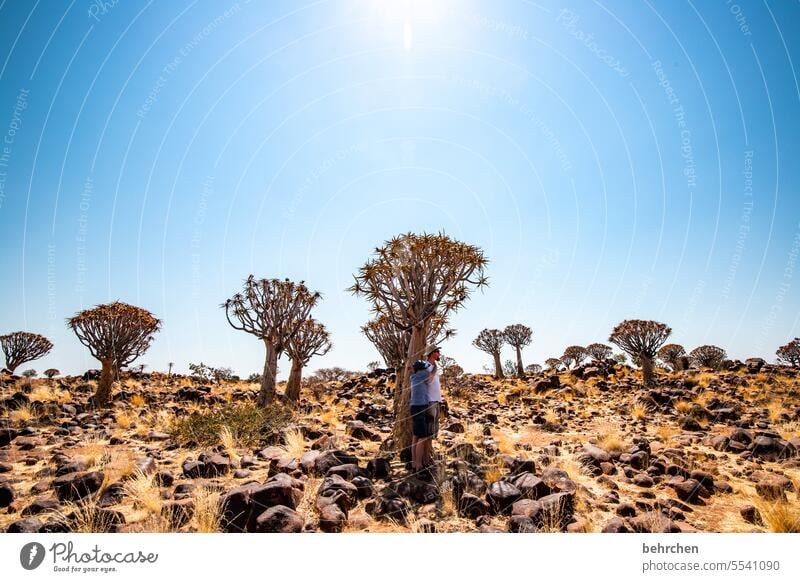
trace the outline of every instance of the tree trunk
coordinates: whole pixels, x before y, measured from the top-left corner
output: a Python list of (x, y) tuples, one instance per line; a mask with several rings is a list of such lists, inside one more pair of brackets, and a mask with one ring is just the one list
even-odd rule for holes
[(653, 383), (653, 362), (652, 358), (642, 356), (640, 358), (643, 376), (643, 382), (644, 386), (651, 386)]
[(410, 408), (410, 377), (414, 361), (423, 357), (426, 343), (426, 326), (421, 324), (412, 328), (412, 333), (408, 348), (406, 360), (402, 368), (397, 370), (398, 375), (394, 397), (394, 405), (395, 421), (393, 434), (395, 450), (400, 453), (401, 460), (410, 457), (410, 447), (412, 438)]
[(98, 385), (97, 390), (94, 396), (94, 402), (96, 406), (104, 406), (111, 400), (111, 391), (114, 378), (114, 369), (110, 360), (103, 360), (100, 379)]
[(265, 406), (274, 401), (276, 392), (275, 385), (276, 385), (277, 359), (278, 355), (273, 343), (265, 340), (266, 352), (266, 356), (260, 391), (258, 397), (258, 406)]
[(524, 377), (524, 370), (521, 353), (521, 346), (516, 346), (517, 366), (517, 373), (519, 377)]
[(302, 366), (298, 360), (292, 360), (291, 368), (286, 387), (285, 394), (286, 399), (292, 402), (297, 402), (300, 396), (302, 375)]
[(495, 370), (495, 379), (503, 379), (504, 375), (500, 358), (500, 352), (496, 352), (492, 355), (494, 356)]

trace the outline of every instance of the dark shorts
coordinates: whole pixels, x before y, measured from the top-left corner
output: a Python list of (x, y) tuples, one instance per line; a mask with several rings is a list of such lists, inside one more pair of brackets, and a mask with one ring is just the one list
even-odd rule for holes
[(428, 405), (412, 405), (410, 408), (412, 423), (412, 432), (413, 436), (420, 438), (430, 437), (428, 417)]
[(427, 414), (428, 432), (429, 436), (436, 437), (439, 430), (440, 402), (431, 402), (428, 406)]

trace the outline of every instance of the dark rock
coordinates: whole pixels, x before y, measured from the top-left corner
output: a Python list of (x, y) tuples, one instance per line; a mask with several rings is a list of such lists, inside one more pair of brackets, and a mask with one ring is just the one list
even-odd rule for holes
[(280, 473), (270, 478), (265, 484), (250, 489), (249, 496), (253, 509), (258, 515), (268, 508), (277, 505), (283, 505), (295, 510), (297, 505), (303, 497), (302, 484), (298, 481), (282, 473)]
[(614, 517), (608, 521), (601, 531), (604, 533), (630, 533), (631, 531), (628, 527), (623, 520), (618, 517)]
[(385, 457), (378, 457), (368, 461), (366, 469), (368, 475), (373, 479), (382, 479), (384, 480), (389, 478), (391, 474), (390, 460)]
[(698, 481), (694, 479), (686, 479), (681, 481), (671, 482), (669, 484), (674, 490), (679, 499), (688, 503), (696, 503), (700, 502), (700, 498), (702, 487)]
[(12, 522), (6, 530), (7, 533), (35, 533), (39, 532), (43, 524), (37, 517), (30, 517)]
[(256, 519), (256, 531), (268, 533), (300, 533), (304, 525), (304, 520), (302, 516), (291, 508), (281, 505), (277, 505), (268, 509), (259, 515)]
[(70, 473), (56, 478), (52, 483), (54, 489), (58, 498), (62, 501), (75, 501), (92, 494), (99, 490), (102, 485), (104, 478), (104, 473), (97, 471), (91, 472), (80, 472)]
[(322, 453), (315, 459), (315, 465), (314, 465), (316, 473), (320, 475), (325, 475), (331, 467), (349, 464), (358, 464), (358, 460), (355, 456), (340, 450), (330, 450)]
[(644, 513), (629, 519), (630, 525), (635, 532), (640, 533), (679, 533), (681, 530), (674, 521), (665, 516), (660, 512), (654, 511)]
[(42, 497), (37, 498), (21, 511), (21, 515), (24, 516), (34, 515), (45, 512), (56, 511), (60, 511), (62, 507), (57, 499), (50, 497)]
[(510, 513), (513, 504), (521, 497), (522, 493), (516, 486), (509, 482), (505, 481), (497, 481), (489, 485), (486, 494), (486, 499), (491, 509), (495, 513)]
[(343, 530), (347, 521), (347, 517), (338, 504), (330, 504), (325, 506), (320, 510), (319, 521), (319, 526), (321, 531), (328, 533), (337, 533)]
[(0, 508), (5, 508), (12, 504), (16, 496), (15, 491), (11, 483), (6, 482), (2, 482), (0, 485)]
[(627, 503), (622, 503), (618, 505), (615, 511), (616, 514), (622, 517), (632, 517), (636, 515), (636, 508), (632, 504), (625, 502)]
[(531, 499), (538, 499), (547, 495), (553, 492), (544, 482), (542, 479), (529, 472), (525, 472), (515, 477), (512, 482), (519, 489), (521, 496)]
[(481, 498), (469, 493), (464, 493), (458, 502), (458, 511), (459, 515), (472, 519), (476, 519), (481, 516), (488, 514), (490, 510), (489, 504)]
[(759, 511), (755, 506), (747, 504), (740, 508), (740, 514), (745, 521), (754, 525), (763, 526), (764, 524), (763, 520)]
[(339, 475), (330, 475), (325, 478), (318, 491), (317, 503), (317, 507), (321, 510), (330, 505), (337, 505), (345, 515), (348, 510), (353, 508), (359, 499), (357, 487), (344, 479)]

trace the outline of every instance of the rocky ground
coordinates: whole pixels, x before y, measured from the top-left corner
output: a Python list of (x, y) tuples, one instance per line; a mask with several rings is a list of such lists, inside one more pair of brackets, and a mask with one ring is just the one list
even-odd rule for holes
[[(673, 374), (660, 369), (655, 388), (642, 389), (639, 371), (615, 363), (585, 365), (568, 372), (497, 381), (482, 375), (467, 375), (444, 383), (448, 412), (436, 445), (437, 465), (428, 472), (413, 475), (391, 450), (391, 393), (395, 374), (385, 370), (304, 389), (302, 404), (289, 416), (283, 409), (258, 420), (265, 428), (253, 438), (254, 421), (239, 414), (252, 404), (258, 386), (246, 383), (203, 384), (187, 378), (156, 374), (124, 379), (115, 387), (114, 405), (97, 411), (88, 404), (96, 382), (79, 377), (29, 380), (5, 376), (0, 387), (0, 530), (10, 532), (107, 531), (246, 531), (581, 532), (685, 532), (800, 531), (800, 387), (796, 370), (751, 361), (730, 364), (725, 371), (693, 370)], [(241, 407), (227, 425), (213, 425), (236, 405)]]

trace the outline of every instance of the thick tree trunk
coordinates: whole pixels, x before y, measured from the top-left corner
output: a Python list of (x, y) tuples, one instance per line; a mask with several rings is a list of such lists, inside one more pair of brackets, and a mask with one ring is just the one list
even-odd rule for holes
[(410, 377), (414, 361), (422, 358), (426, 343), (426, 325), (421, 325), (412, 327), (412, 333), (405, 362), (402, 368), (397, 370), (398, 374), (394, 398), (394, 405), (395, 421), (393, 434), (395, 450), (400, 453), (401, 459), (410, 458), (410, 447), (412, 438), (410, 408)]
[(266, 356), (261, 386), (258, 398), (258, 406), (264, 406), (274, 401), (276, 392), (277, 359), (278, 355), (274, 345), (270, 342), (265, 340), (266, 352)]
[(640, 357), (641, 364), (643, 376), (643, 382), (644, 386), (651, 386), (653, 383), (653, 377), (654, 373), (653, 362), (652, 358), (644, 357)]
[(495, 378), (500, 379), (504, 378), (504, 375), (500, 358), (500, 352), (496, 352), (493, 354), (495, 366)]
[(524, 370), (521, 353), (521, 347), (516, 345), (517, 367), (517, 373), (519, 377), (524, 377)]
[(286, 387), (285, 394), (286, 399), (292, 402), (297, 402), (300, 396), (302, 375), (302, 366), (298, 360), (292, 360), (291, 368)]
[(111, 400), (111, 393), (114, 376), (114, 369), (110, 360), (105, 360), (100, 363), (102, 364), (100, 380), (99, 379), (97, 390), (94, 396), (94, 403), (98, 406), (105, 406)]

